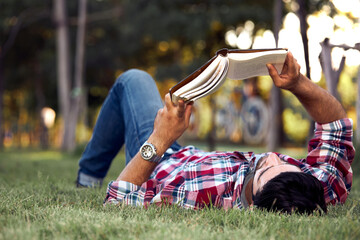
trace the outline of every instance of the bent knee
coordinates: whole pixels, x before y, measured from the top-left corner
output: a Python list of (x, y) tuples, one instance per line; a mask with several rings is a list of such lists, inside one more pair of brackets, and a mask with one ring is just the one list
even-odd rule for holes
[(141, 84), (145, 82), (152, 81), (154, 81), (150, 75), (146, 72), (142, 70), (136, 69), (130, 69), (121, 74), (117, 79), (116, 82), (117, 83), (121, 82), (124, 83), (128, 82), (132, 84)]

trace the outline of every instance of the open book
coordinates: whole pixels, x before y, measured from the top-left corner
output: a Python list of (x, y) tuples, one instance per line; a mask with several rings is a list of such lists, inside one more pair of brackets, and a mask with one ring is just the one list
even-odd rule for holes
[(277, 49), (264, 49), (242, 50), (234, 50), (222, 49), (217, 52), (216, 55), (201, 67), (186, 78), (181, 81), (170, 89), (170, 95), (173, 103), (177, 103), (181, 98), (186, 102), (193, 101), (206, 96), (216, 91), (225, 82), (226, 78), (237, 80), (247, 79), (248, 78), (258, 76), (268, 75), (268, 70), (265, 64), (272, 63), (279, 72), (281, 72), (287, 53), (287, 49), (275, 48)]

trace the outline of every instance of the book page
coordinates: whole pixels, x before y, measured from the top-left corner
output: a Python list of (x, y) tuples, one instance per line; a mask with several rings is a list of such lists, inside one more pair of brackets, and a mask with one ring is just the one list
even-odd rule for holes
[(225, 82), (228, 69), (229, 65), (229, 60), (228, 58), (224, 58), (222, 62), (220, 63), (221, 67), (222, 70), (220, 70), (218, 75), (217, 75), (215, 80), (213, 82), (215, 83), (210, 87), (209, 87), (199, 95), (196, 96), (191, 99), (193, 101), (211, 94), (218, 90), (223, 84)]
[(228, 59), (227, 57), (219, 56), (220, 61), (217, 68), (211, 77), (205, 83), (181, 96), (182, 97), (190, 100), (195, 97), (204, 93), (211, 92), (212, 89), (217, 88), (217, 87), (223, 79), (222, 80), (221, 76), (225, 76), (225, 74), (223, 74), (227, 72), (228, 63)]
[(278, 71), (281, 72), (286, 56), (287, 52), (286, 50), (276, 50), (272, 51), (249, 53), (229, 53), (228, 56), (230, 61), (229, 65), (229, 69), (227, 77), (231, 79), (238, 80), (246, 79), (251, 77), (268, 75), (268, 70), (266, 66), (267, 62), (273, 64)]
[(221, 56), (214, 59), (214, 60), (200, 75), (193, 80), (176, 91), (172, 94), (178, 97), (179, 97), (190, 91), (195, 88), (205, 83), (214, 73), (217, 68), (219, 63), (221, 59)]

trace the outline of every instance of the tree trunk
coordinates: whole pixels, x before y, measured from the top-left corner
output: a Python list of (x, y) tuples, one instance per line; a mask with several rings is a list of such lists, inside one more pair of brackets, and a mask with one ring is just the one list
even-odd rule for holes
[[(306, 75), (310, 80), (311, 78), (310, 69), (309, 56), (309, 52), (308, 41), (307, 32), (308, 26), (306, 21), (307, 13), (306, 7), (305, 4), (305, 0), (298, 0), (299, 8), (297, 14), (299, 18), (300, 22), (301, 34), (303, 44), (305, 61), (306, 67)], [(313, 138), (314, 131), (313, 127), (309, 127), (308, 135), (307, 139), (308, 141)], [(315, 123), (313, 119), (309, 117), (310, 125), (310, 126), (314, 126)]]
[(360, 67), (359, 65), (357, 80), (357, 86), (358, 86), (356, 108), (357, 116), (357, 120), (356, 137), (356, 142), (357, 146), (360, 146)]
[(298, 0), (299, 8), (297, 15), (298, 15), (300, 22), (300, 28), (304, 50), (305, 61), (306, 65), (306, 76), (310, 79), (311, 79), (310, 74), (309, 53), (308, 46), (308, 41), (307, 32), (308, 26), (306, 21), (307, 13), (306, 7), (305, 4), (305, 0)]
[(60, 114), (63, 119), (62, 125), (63, 123), (62, 149), (65, 150), (64, 145), (66, 142), (65, 138), (69, 121), (70, 99), (69, 100), (70, 85), (69, 87), (70, 79), (70, 69), (69, 62), (70, 64), (69, 49), (69, 37), (67, 21), (66, 10), (66, 5), (65, 0), (54, 0), (54, 17), (56, 25), (56, 38), (57, 60), (57, 78), (58, 96), (58, 100), (60, 108)]
[(4, 80), (3, 63), (4, 65), (2, 56), (0, 56), (0, 149), (3, 149), (4, 145), (4, 130), (5, 132), (4, 126), (3, 109), (3, 102), (4, 84)]
[(342, 71), (344, 67), (345, 63), (345, 57), (342, 58), (340, 65), (337, 71), (332, 68), (332, 62), (331, 53), (332, 47), (329, 42), (329, 39), (325, 39), (321, 44), (322, 50), (320, 55), (321, 59), (321, 64), (325, 77), (326, 81), (327, 89), (331, 94), (339, 100), (340, 100), (340, 97), (337, 90), (338, 83), (340, 78), (340, 74)]
[[(281, 103), (282, 99), (281, 90), (274, 85), (271, 90), (270, 103), (270, 109), (269, 114), (270, 118), (270, 127), (267, 140), (267, 151), (275, 151), (279, 146), (281, 141), (282, 129), (282, 105)], [(282, 8), (283, 10), (282, 0), (276, 0), (274, 6), (274, 21), (273, 26), (276, 45), (278, 44), (278, 35), (281, 28), (282, 20)]]
[(42, 149), (47, 149), (49, 146), (49, 140), (48, 129), (46, 125), (44, 120), (45, 120), (42, 115), (42, 110), (45, 106), (45, 102), (46, 102), (44, 93), (43, 88), (43, 82), (41, 76), (41, 69), (40, 65), (37, 61), (34, 65), (35, 73), (36, 71), (35, 84), (35, 92), (37, 105), (36, 108), (37, 114), (39, 118), (39, 131), (40, 145)]
[(85, 44), (86, 18), (86, 12), (87, 0), (79, 0), (78, 27), (77, 31), (76, 48), (75, 64), (74, 85), (71, 95), (71, 106), (68, 126), (65, 130), (63, 149), (67, 151), (73, 151), (76, 146), (76, 128), (80, 114), (81, 108), (80, 110), (81, 100), (84, 93), (84, 85), (83, 80), (84, 66)]

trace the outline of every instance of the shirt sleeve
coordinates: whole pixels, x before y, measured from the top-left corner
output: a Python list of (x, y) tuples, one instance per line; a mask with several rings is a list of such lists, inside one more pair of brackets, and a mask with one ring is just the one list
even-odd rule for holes
[(140, 188), (140, 186), (124, 181), (111, 181), (108, 185), (106, 196), (104, 201), (104, 205), (111, 203), (111, 204), (115, 204), (124, 203), (130, 205), (137, 205), (139, 199), (136, 199), (137, 194), (131, 194), (138, 192)]
[(309, 170), (311, 174), (320, 180), (324, 188), (325, 202), (334, 204), (345, 202), (352, 186), (352, 181), (353, 173), (351, 168), (351, 164), (355, 155), (355, 150), (352, 141), (353, 133), (352, 120), (346, 118), (329, 123), (321, 124), (316, 123), (314, 138), (309, 142), (308, 149), (308, 154), (306, 161), (311, 167)]

